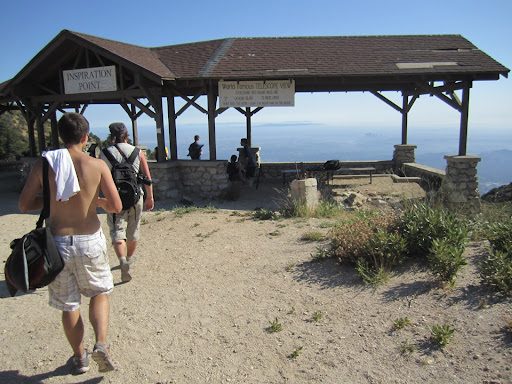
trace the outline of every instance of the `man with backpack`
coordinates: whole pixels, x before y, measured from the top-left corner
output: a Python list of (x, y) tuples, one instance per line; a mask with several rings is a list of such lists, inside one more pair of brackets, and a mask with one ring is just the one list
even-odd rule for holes
[(194, 142), (190, 144), (189, 149), (188, 155), (186, 155), (191, 157), (191, 160), (200, 160), (201, 158), (202, 152), (202, 148), (204, 145), (198, 143), (200, 139), (199, 135), (195, 135), (194, 138)]
[[(110, 230), (110, 234), (113, 246), (120, 263), (122, 282), (129, 282), (132, 278), (130, 271), (130, 266), (135, 260), (134, 255), (139, 238), (140, 223), (143, 204), (146, 211), (151, 211), (154, 207), (153, 192), (149, 167), (144, 152), (128, 143), (128, 130), (123, 122), (110, 123), (110, 139), (114, 145), (102, 150), (101, 157), (110, 168), (120, 196), (123, 203), (123, 210), (118, 214), (107, 214), (107, 220)], [(140, 180), (145, 180), (144, 184), (146, 197), (144, 202), (142, 188)]]

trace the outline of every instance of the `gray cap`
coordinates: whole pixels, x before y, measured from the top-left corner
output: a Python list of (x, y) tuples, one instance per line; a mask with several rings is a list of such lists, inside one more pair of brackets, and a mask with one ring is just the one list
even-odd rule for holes
[(109, 128), (112, 135), (117, 136), (118, 136), (124, 133), (128, 133), (127, 129), (124, 123), (120, 122), (116, 122), (111, 124), (110, 124)]

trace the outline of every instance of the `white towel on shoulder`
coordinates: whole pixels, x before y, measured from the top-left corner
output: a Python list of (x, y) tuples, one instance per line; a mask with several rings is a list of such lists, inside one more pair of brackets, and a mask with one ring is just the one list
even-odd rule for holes
[(80, 191), (80, 187), (75, 169), (70, 154), (66, 148), (43, 152), (42, 154), (48, 161), (55, 173), (55, 180), (57, 188), (56, 195), (56, 201), (68, 201), (69, 199)]

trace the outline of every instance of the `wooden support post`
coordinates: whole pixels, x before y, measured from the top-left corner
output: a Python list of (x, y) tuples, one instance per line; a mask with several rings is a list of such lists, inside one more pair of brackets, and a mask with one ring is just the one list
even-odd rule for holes
[(246, 136), (249, 148), (252, 148), (252, 133), (251, 116), (252, 116), (250, 107), (247, 107), (246, 110), (245, 114), (246, 118)]
[(170, 160), (178, 160), (177, 149), (177, 137), (176, 122), (175, 103), (174, 96), (171, 92), (167, 96), (168, 121), (169, 127), (168, 126), (169, 131), (169, 136)]
[(28, 132), (29, 140), (29, 144), (30, 156), (35, 158), (36, 154), (35, 131), (34, 128), (35, 121), (35, 117), (29, 112), (30, 116), (27, 120)]
[(471, 83), (469, 82), (465, 82), (464, 87), (462, 93), (461, 118), (460, 130), (459, 145), (459, 156), (465, 156), (467, 151), (467, 143), (468, 127), (469, 105), (469, 94)]
[(408, 122), (408, 114), (409, 108), (408, 103), (409, 103), (408, 99), (408, 95), (403, 94), (403, 101), (401, 113), (402, 113), (402, 139), (401, 143), (402, 145), (406, 145), (407, 144)]
[(156, 125), (158, 156), (157, 161), (162, 162), (166, 160), (165, 144), (164, 123), (163, 115), (162, 104), (161, 98), (155, 97), (152, 101), (153, 106), (155, 111), (155, 119)]
[(37, 108), (37, 112), (38, 112), (36, 120), (38, 136), (38, 140), (39, 154), (46, 150), (47, 146), (45, 141), (44, 122), (41, 109), (39, 105)]
[(51, 113), (50, 117), (51, 125), (51, 145), (53, 149), (57, 149), (60, 148), (59, 141), (59, 136), (58, 132), (57, 123), (56, 111), (55, 110)]
[(136, 113), (136, 107), (132, 103), (131, 108), (131, 112), (130, 117), (132, 125), (132, 131), (133, 145), (137, 146), (138, 144), (139, 146), (138, 137), (138, 127)]
[(209, 144), (210, 160), (216, 160), (216, 138), (215, 125), (216, 107), (217, 95), (212, 83), (210, 82), (208, 92), (208, 117), (209, 139)]

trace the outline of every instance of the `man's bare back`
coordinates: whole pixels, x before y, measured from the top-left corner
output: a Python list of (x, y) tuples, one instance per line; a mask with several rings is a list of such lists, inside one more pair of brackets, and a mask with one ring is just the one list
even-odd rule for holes
[[(49, 166), (49, 179), (51, 202), (50, 216), (48, 223), (53, 235), (57, 236), (68, 235), (89, 234), (97, 232), (101, 226), (96, 210), (99, 206), (110, 212), (119, 212), (121, 208), (119, 197), (109, 169), (105, 162), (91, 157), (81, 152), (81, 148), (70, 146), (68, 150), (74, 165), (79, 182), (80, 190), (77, 194), (71, 197), (68, 201), (60, 202), (56, 200), (55, 172)], [(43, 204), (41, 198), (36, 197), (42, 187), (42, 159), (39, 159), (34, 166), (19, 201), (19, 208), (23, 212), (41, 209)], [(98, 198), (100, 189), (106, 198)]]

